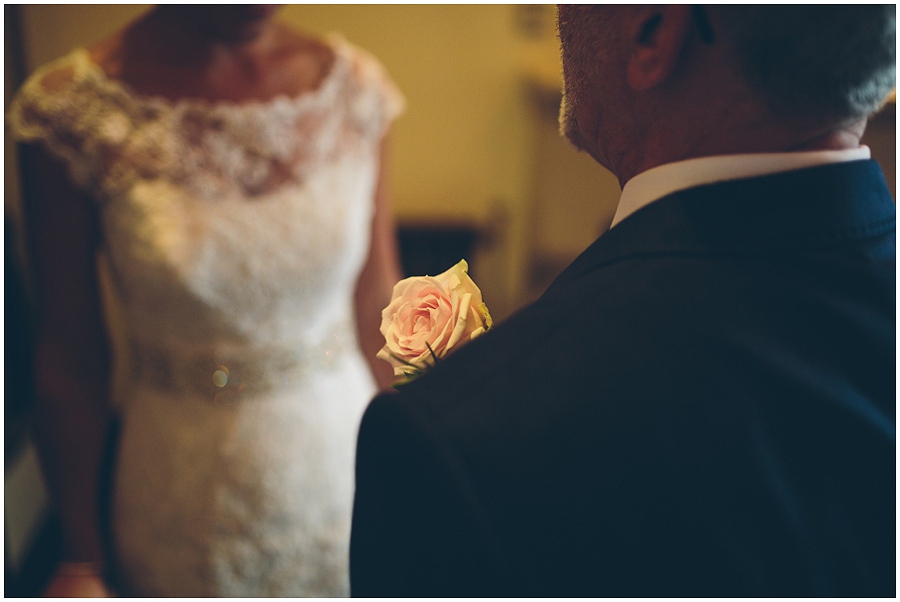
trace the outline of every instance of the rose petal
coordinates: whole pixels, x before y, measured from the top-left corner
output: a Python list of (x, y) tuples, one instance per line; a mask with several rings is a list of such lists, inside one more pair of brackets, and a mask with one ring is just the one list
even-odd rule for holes
[(454, 347), (459, 341), (462, 338), (466, 328), (469, 308), (472, 298), (472, 293), (466, 293), (462, 296), (458, 310), (458, 315), (456, 325), (446, 347), (448, 351)]

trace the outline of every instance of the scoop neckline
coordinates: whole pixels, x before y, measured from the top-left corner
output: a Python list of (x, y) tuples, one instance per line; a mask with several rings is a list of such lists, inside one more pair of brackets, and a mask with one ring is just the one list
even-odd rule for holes
[(332, 50), (334, 57), (330, 68), (317, 87), (294, 95), (280, 93), (265, 99), (230, 100), (226, 99), (214, 100), (198, 97), (183, 97), (174, 100), (162, 95), (155, 95), (138, 92), (128, 82), (109, 76), (102, 67), (93, 61), (87, 48), (82, 46), (73, 50), (76, 60), (85, 71), (97, 78), (106, 85), (112, 87), (141, 104), (166, 107), (172, 110), (192, 108), (212, 109), (219, 108), (250, 110), (268, 108), (279, 104), (302, 105), (324, 96), (337, 79), (345, 64), (347, 42), (338, 33), (330, 33), (322, 36), (320, 40)]

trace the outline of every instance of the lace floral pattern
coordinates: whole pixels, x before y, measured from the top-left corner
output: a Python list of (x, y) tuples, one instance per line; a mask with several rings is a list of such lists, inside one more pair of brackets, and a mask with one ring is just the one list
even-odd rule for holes
[(136, 181), (163, 178), (206, 198), (238, 194), (253, 196), (273, 191), (293, 180), (300, 180), (320, 162), (335, 157), (354, 138), (377, 138), (386, 124), (402, 110), (403, 101), (375, 59), (334, 35), (330, 37), (337, 59), (318, 90), (292, 98), (281, 96), (265, 102), (215, 103), (192, 99), (171, 102), (163, 98), (134, 95), (125, 84), (109, 79), (81, 48), (36, 71), (13, 102), (7, 117), (15, 135), (25, 141), (41, 140), (68, 165), (73, 181), (102, 197), (114, 196), (131, 187)]

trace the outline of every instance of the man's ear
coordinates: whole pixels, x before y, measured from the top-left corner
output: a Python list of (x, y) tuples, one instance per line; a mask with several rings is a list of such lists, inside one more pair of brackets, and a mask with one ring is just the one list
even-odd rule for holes
[(633, 32), (632, 49), (628, 64), (627, 75), (628, 83), (635, 91), (644, 91), (656, 87), (667, 80), (675, 68), (681, 55), (692, 24), (691, 7), (687, 5), (654, 5), (641, 12)]

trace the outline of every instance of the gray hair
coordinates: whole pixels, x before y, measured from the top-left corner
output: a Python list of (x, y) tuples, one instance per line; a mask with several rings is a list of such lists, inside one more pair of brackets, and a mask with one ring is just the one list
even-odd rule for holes
[(782, 117), (807, 117), (839, 121), (867, 117), (879, 109), (895, 86), (896, 72), (896, 5), (780, 5), (720, 6), (713, 9), (719, 15), (727, 37), (733, 43), (739, 67), (751, 86), (764, 96), (773, 112)]

